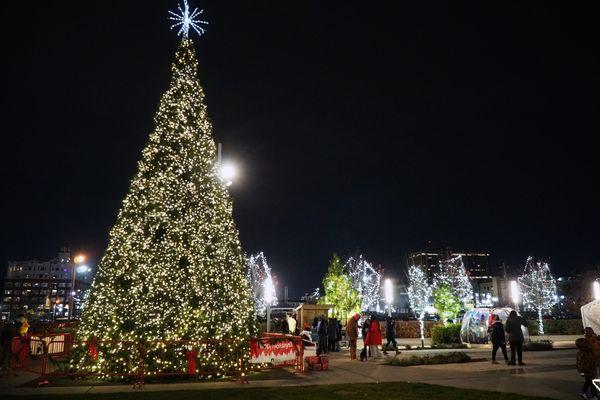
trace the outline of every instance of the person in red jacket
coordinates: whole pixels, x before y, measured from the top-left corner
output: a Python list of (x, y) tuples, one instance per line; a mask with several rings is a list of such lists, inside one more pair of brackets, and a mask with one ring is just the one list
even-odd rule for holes
[(375, 316), (372, 316), (371, 321), (367, 335), (365, 340), (365, 344), (369, 346), (370, 354), (372, 358), (379, 358), (383, 357), (383, 356), (378, 346), (382, 346), (382, 335), (379, 322)]

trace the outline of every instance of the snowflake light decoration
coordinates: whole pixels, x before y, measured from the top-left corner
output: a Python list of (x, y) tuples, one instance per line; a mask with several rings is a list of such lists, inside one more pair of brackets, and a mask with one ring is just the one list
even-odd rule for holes
[(190, 27), (200, 36), (205, 33), (205, 29), (201, 25), (203, 24), (207, 26), (208, 22), (197, 18), (203, 13), (203, 10), (199, 10), (196, 7), (190, 14), (189, 6), (187, 0), (183, 0), (183, 7), (178, 4), (178, 9), (179, 13), (172, 11), (168, 11), (170, 15), (169, 19), (176, 22), (171, 27), (171, 29), (179, 27), (178, 35), (182, 35), (184, 39), (188, 38), (189, 31)]
[(361, 310), (368, 311), (378, 306), (380, 298), (380, 293), (381, 277), (380, 273), (373, 268), (371, 263), (367, 261), (360, 255), (358, 260), (352, 257), (349, 258), (344, 265), (344, 270), (348, 272), (352, 282), (352, 286), (357, 289), (362, 299)]

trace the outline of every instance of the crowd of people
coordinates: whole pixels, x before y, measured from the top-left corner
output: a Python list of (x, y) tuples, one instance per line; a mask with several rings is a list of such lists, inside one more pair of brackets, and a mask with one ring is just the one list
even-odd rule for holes
[[(386, 335), (387, 341), (385, 346), (383, 346), (383, 338), (380, 323), (375, 316), (368, 317), (362, 324), (360, 322), (361, 318), (360, 314), (356, 314), (347, 321), (345, 335), (348, 341), (348, 345), (351, 360), (358, 359), (357, 354), (357, 344), (359, 336), (362, 336), (364, 345), (361, 354), (360, 360), (365, 361), (371, 358), (382, 358), (383, 354), (387, 354), (390, 347), (398, 354), (400, 353), (395, 337), (395, 321), (390, 317), (386, 317)], [(322, 316), (319, 318), (315, 317), (311, 329), (311, 335), (317, 343), (317, 354), (325, 354), (329, 352), (336, 352), (340, 351), (340, 343), (344, 335), (342, 333), (343, 327), (341, 321), (336, 318), (329, 318)]]

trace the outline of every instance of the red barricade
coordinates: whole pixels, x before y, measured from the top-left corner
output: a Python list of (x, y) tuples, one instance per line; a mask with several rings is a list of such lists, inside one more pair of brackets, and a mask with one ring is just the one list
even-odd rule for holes
[[(29, 336), (13, 338), (10, 368), (25, 370), (39, 374), (39, 384), (46, 384), (48, 376), (68, 376), (131, 377), (135, 378), (135, 387), (140, 387), (148, 376), (165, 376), (174, 375), (212, 378), (225, 375), (233, 377), (238, 382), (246, 381), (245, 376), (247, 372), (268, 368), (293, 367), (297, 370), (304, 371), (302, 339), (296, 336), (271, 334), (257, 339), (251, 339), (248, 343), (223, 340), (184, 340), (133, 342), (135, 341), (103, 341), (95, 339), (78, 342), (74, 341), (70, 334), (33, 334)], [(271, 359), (275, 362), (258, 364), (250, 362), (252, 358), (251, 349), (254, 344), (274, 343), (276, 347), (291, 347), (292, 356), (281, 362), (277, 362), (277, 356)], [(76, 346), (81, 351), (83, 363), (87, 363), (86, 372), (71, 372), (59, 368), (60, 361), (67, 361)], [(157, 354), (181, 354), (175, 368), (156, 371), (156, 365), (148, 370), (148, 364), (154, 362)], [(109, 353), (114, 357), (116, 353), (123, 358), (123, 370), (103, 370), (98, 361)], [(238, 360), (231, 362), (225, 371), (216, 367), (219, 359)]]

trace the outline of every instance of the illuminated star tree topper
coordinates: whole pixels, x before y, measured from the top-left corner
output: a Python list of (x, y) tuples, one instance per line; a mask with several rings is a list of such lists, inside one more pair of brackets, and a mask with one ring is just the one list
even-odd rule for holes
[(207, 25), (208, 21), (200, 20), (199, 18), (203, 11), (196, 8), (190, 13), (189, 6), (187, 0), (183, 0), (183, 5), (178, 5), (178, 12), (168, 11), (170, 15), (169, 19), (176, 22), (171, 27), (171, 29), (179, 27), (178, 35), (182, 35), (184, 39), (188, 38), (189, 31), (190, 27), (200, 36), (205, 33), (205, 29), (200, 25)]

